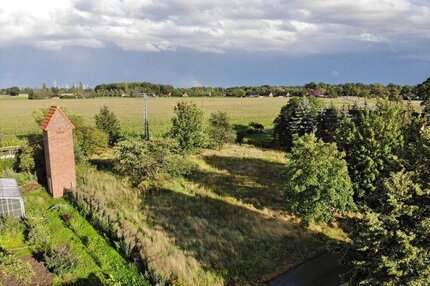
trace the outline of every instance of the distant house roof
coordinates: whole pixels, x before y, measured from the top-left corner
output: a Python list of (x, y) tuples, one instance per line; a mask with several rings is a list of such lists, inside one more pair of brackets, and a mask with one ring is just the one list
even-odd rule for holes
[(43, 120), (40, 124), (39, 127), (44, 130), (47, 130), (51, 122), (58, 116), (59, 116), (63, 117), (68, 124), (69, 124), (72, 129), (75, 128), (71, 121), (68, 118), (60, 108), (61, 107), (55, 106), (51, 106), (48, 111), (48, 112)]
[(1, 178), (0, 181), (0, 198), (21, 198), (21, 193), (20, 193), (18, 185), (15, 179)]
[(318, 97), (325, 97), (325, 94), (322, 92), (318, 90), (315, 90), (311, 92), (312, 95)]

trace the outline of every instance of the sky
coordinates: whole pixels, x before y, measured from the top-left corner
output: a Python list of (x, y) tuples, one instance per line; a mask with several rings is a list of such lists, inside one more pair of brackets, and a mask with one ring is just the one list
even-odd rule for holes
[(0, 0), (0, 87), (19, 86), (63, 85), (81, 82), (92, 87), (100, 83), (130, 81), (146, 81), (172, 84), (179, 87), (201, 86), (284, 85), (300, 85), (310, 82), (342, 83), (346, 82), (416, 84), (430, 77), (430, 0), (215, 0)]

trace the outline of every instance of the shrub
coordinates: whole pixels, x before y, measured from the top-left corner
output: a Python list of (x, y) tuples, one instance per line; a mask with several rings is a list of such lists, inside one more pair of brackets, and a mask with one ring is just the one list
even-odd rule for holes
[(97, 128), (101, 131), (107, 134), (109, 139), (109, 145), (112, 146), (118, 142), (121, 138), (120, 124), (114, 113), (109, 110), (107, 106), (104, 106), (100, 109), (99, 114), (95, 115), (95, 120)]
[(347, 164), (344, 159), (345, 154), (338, 151), (336, 144), (329, 144), (317, 139), (314, 134), (309, 134), (295, 139), (287, 167), (286, 182), (285, 189), (289, 210), (298, 215), (301, 216), (303, 224), (308, 225), (312, 222), (318, 223), (331, 221), (333, 218), (333, 211), (345, 211), (354, 207), (352, 185), (348, 173)]
[(16, 158), (15, 165), (15, 169), (19, 172), (33, 172), (35, 167), (34, 152), (32, 147), (28, 146), (23, 146), (19, 151)]
[(7, 216), (5, 217), (0, 219), (0, 242), (3, 237), (7, 237), (12, 238), (18, 237), (20, 233), (22, 233), (24, 229), (24, 225), (21, 222), (21, 221), (11, 216)]
[(62, 246), (54, 249), (48, 253), (45, 257), (45, 262), (48, 269), (57, 275), (61, 276), (71, 272), (73, 272), (77, 269), (78, 262), (77, 258), (73, 256), (73, 255), (67, 246)]
[(264, 130), (264, 125), (263, 125), (259, 123), (254, 122), (250, 122), (249, 125), (253, 130), (256, 133), (262, 133)]
[(51, 243), (49, 229), (44, 224), (40, 223), (30, 224), (28, 221), (28, 229), (29, 229), (26, 242), (34, 253), (39, 254), (48, 253), (51, 249)]
[(179, 145), (179, 149), (181, 153), (193, 153), (197, 152), (206, 146), (207, 142), (202, 110), (198, 108), (196, 104), (189, 102), (179, 102), (174, 108), (175, 115), (172, 119), (172, 127), (168, 134), (168, 136), (178, 141)]
[(145, 189), (159, 186), (167, 175), (173, 176), (180, 175), (187, 173), (191, 167), (189, 162), (182, 156), (175, 153), (178, 152), (178, 146), (175, 140), (166, 140), (159, 141), (151, 141), (129, 140), (118, 143), (116, 150), (118, 159), (117, 168), (120, 172), (130, 177), (134, 186), (140, 185)]
[(7, 253), (3, 251), (0, 251), (0, 274), (7, 275), (12, 275), (17, 279), (25, 283), (25, 284), (29, 284), (32, 280), (35, 274), (29, 262), (26, 262), (16, 256), (12, 254)]
[(234, 141), (235, 134), (233, 129), (230, 123), (230, 121), (226, 113), (221, 111), (211, 114), (209, 121), (210, 128), (209, 129), (209, 136), (211, 141), (211, 145), (221, 150), (225, 143), (230, 143)]

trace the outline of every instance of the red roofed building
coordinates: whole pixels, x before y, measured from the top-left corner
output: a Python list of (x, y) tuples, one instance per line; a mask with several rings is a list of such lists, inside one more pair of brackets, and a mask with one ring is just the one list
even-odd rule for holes
[(76, 187), (76, 175), (73, 140), (73, 134), (72, 132), (75, 127), (60, 108), (56, 106), (52, 106), (39, 126), (43, 131), (45, 157), (48, 189), (54, 198), (59, 198), (63, 196), (64, 190)]

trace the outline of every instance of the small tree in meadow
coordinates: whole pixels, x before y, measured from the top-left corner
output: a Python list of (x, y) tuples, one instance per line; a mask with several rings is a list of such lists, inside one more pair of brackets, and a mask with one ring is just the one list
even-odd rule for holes
[(207, 137), (205, 133), (205, 129), (202, 110), (198, 108), (196, 104), (189, 102), (179, 102), (174, 108), (175, 115), (172, 119), (172, 127), (168, 135), (178, 141), (180, 150), (183, 153), (193, 153), (197, 152), (207, 145)]
[(234, 142), (236, 136), (232, 126), (226, 112), (217, 111), (219, 112), (211, 114), (209, 121), (210, 126), (208, 131), (209, 135), (212, 145), (221, 150), (224, 144)]
[(95, 115), (95, 120), (97, 128), (101, 131), (107, 134), (109, 139), (108, 140), (109, 145), (112, 146), (116, 144), (121, 138), (120, 124), (114, 113), (112, 111), (111, 112), (107, 106), (104, 106), (100, 109), (99, 114)]
[(288, 209), (295, 214), (299, 215), (302, 219), (303, 224), (308, 225), (312, 222), (320, 223), (324, 222), (328, 222), (332, 220), (334, 211), (346, 211), (354, 207), (352, 185), (348, 173), (346, 161), (344, 159), (345, 155), (343, 152), (339, 152), (335, 143), (325, 143), (321, 140), (318, 140), (314, 134), (307, 134), (301, 137), (296, 137), (287, 165), (287, 181), (285, 185), (285, 191), (287, 199)]

